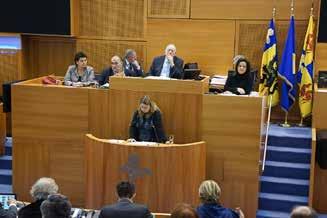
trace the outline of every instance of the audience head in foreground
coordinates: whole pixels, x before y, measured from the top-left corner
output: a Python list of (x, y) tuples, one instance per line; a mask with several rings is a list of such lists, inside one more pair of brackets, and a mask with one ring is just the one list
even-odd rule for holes
[(196, 211), (191, 205), (182, 203), (176, 206), (172, 212), (170, 217), (173, 218), (197, 218), (200, 216), (198, 216)]
[(198, 214), (200, 218), (205, 218), (209, 217), (218, 218), (222, 217), (239, 218), (237, 217), (243, 218), (244, 216), (241, 210), (239, 209), (233, 210), (228, 208), (224, 208), (221, 204), (220, 199), (221, 194), (221, 190), (217, 183), (215, 181), (211, 180), (207, 180), (203, 182), (202, 182), (199, 188), (199, 197), (202, 203), (197, 209)]
[(70, 216), (72, 206), (70, 202), (67, 198), (66, 196), (58, 194), (52, 194), (54, 195), (49, 195), (47, 199), (43, 201), (40, 208), (42, 214), (42, 218), (69, 218)]
[(167, 140), (163, 128), (161, 116), (161, 112), (158, 106), (151, 100), (149, 96), (145, 96), (141, 98), (140, 103), (138, 109), (134, 112), (129, 131), (129, 141), (139, 141), (158, 142), (165, 143)]
[(100, 212), (99, 218), (113, 218), (111, 217), (120, 218), (151, 218), (152, 216), (150, 212), (146, 206), (139, 204), (134, 203), (133, 200), (136, 194), (135, 193), (135, 185), (127, 181), (122, 181), (117, 184), (116, 189), (118, 198), (118, 202), (114, 204), (103, 207)]
[(55, 180), (51, 178), (43, 177), (36, 181), (32, 187), (30, 191), (30, 194), (34, 200), (35, 201), (30, 204), (24, 207), (18, 211), (18, 217), (21, 218), (40, 218), (42, 217), (40, 209), (40, 207), (43, 201), (47, 199), (49, 195), (57, 194), (58, 190), (58, 186), (55, 181)]
[(291, 213), (290, 218), (318, 218), (318, 216), (316, 212), (311, 208), (307, 206), (298, 206), (293, 209)]

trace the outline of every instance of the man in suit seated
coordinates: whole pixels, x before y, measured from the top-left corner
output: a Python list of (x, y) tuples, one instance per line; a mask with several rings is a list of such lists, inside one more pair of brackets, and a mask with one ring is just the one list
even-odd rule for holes
[(175, 45), (171, 44), (167, 45), (167, 46), (165, 50), (165, 55), (159, 56), (160, 57), (155, 57), (148, 73), (149, 76), (156, 76), (173, 78), (182, 79), (183, 73), (183, 60), (180, 58), (176, 56), (176, 49)]
[(143, 71), (137, 60), (137, 56), (135, 51), (131, 49), (127, 49), (126, 51), (125, 58), (123, 63), (125, 75), (127, 76), (136, 77), (140, 77), (143, 75)]
[(127, 181), (123, 181), (119, 183), (118, 183), (116, 187), (118, 198), (118, 202), (114, 204), (103, 207), (100, 212), (99, 218), (113, 218), (111, 217), (120, 218), (151, 218), (152, 216), (150, 212), (146, 206), (138, 204), (133, 203), (133, 199), (135, 196), (135, 185)]

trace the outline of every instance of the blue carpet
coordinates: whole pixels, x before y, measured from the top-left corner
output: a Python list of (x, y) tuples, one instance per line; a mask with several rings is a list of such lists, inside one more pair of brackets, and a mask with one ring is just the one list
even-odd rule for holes
[(280, 127), (276, 125), (271, 125), (269, 133), (268, 141), (266, 165), (265, 170), (260, 178), (260, 189), (258, 209), (257, 214), (257, 218), (279, 218), (288, 217), (293, 207), (299, 205), (308, 205), (309, 185), (310, 172), (311, 150), (311, 128), (301, 128), (297, 127), (287, 128)]
[(11, 138), (7, 138), (5, 145), (5, 154), (2, 156), (0, 156), (0, 193), (11, 193), (12, 191), (12, 146), (12, 140)]

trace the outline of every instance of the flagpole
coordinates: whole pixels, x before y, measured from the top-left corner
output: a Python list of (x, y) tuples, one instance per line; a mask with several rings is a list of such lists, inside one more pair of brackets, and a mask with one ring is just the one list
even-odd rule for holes
[(285, 119), (283, 124), (280, 124), (280, 126), (287, 128), (291, 127), (291, 126), (288, 122), (288, 112), (285, 112)]

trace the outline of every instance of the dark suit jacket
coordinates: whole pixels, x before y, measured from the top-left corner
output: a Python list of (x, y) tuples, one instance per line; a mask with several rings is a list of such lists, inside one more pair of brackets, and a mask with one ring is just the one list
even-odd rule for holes
[(10, 206), (8, 210), (6, 210), (1, 207), (0, 208), (0, 218), (16, 218), (17, 214), (17, 208), (14, 206)]
[(38, 200), (22, 208), (18, 211), (18, 218), (42, 218), (42, 213), (41, 215), (40, 207), (43, 201), (44, 200)]
[[(172, 78), (182, 79), (183, 75), (183, 60), (179, 58), (176, 56), (174, 56), (174, 67), (171, 67), (170, 69), (170, 73), (169, 77)], [(165, 55), (154, 58), (151, 67), (148, 73), (148, 75), (153, 76), (160, 76), (163, 66), (165, 59)]]
[(121, 199), (120, 201), (115, 204), (107, 206), (101, 209), (100, 213), (99, 218), (152, 218), (152, 215), (146, 206), (130, 202), (128, 199)]
[[(150, 134), (152, 139), (150, 141), (162, 143), (164, 143), (168, 140), (166, 136), (163, 128), (161, 116), (161, 112), (157, 110), (148, 118), (151, 122), (153, 127), (150, 131), (149, 134)], [(141, 125), (141, 118), (140, 118), (137, 110), (136, 110), (133, 115), (129, 130), (130, 138), (134, 138), (137, 141), (142, 141), (139, 137), (139, 129)]]
[(126, 63), (126, 60), (123, 61), (124, 72), (126, 76), (135, 77), (139, 77), (143, 76), (143, 71), (141, 66), (139, 70), (138, 70), (136, 66), (133, 64), (131, 64), (132, 68), (133, 69), (129, 69), (129, 67)]
[(114, 75), (113, 71), (111, 67), (104, 69), (101, 74), (100, 77), (99, 81), (98, 81), (100, 85), (102, 85), (108, 82), (110, 76)]

